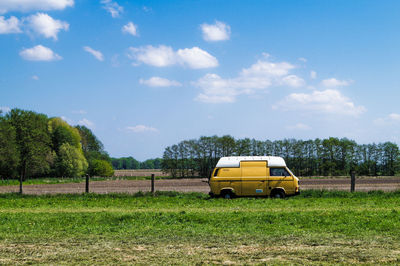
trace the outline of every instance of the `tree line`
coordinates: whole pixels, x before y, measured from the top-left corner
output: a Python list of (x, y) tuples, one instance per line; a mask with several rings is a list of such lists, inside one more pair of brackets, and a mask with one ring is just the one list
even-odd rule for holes
[(162, 160), (161, 158), (149, 159), (142, 162), (141, 162), (137, 160), (132, 157), (122, 157), (120, 158), (111, 158), (111, 162), (113, 167), (115, 170), (130, 169), (161, 169), (162, 165)]
[(219, 158), (226, 156), (280, 156), (284, 158), (288, 167), (298, 176), (342, 176), (349, 175), (350, 170), (354, 170), (358, 175), (375, 176), (383, 175), (392, 176), (400, 172), (400, 153), (397, 144), (390, 142), (366, 144), (358, 144), (354, 141), (346, 138), (334, 138), (307, 140), (286, 139), (273, 141), (269, 140), (262, 141), (248, 138), (236, 139), (231, 136), (227, 135), (222, 137), (214, 136), (209, 137), (203, 136), (198, 139), (186, 140), (166, 148), (163, 155), (162, 170), (175, 177), (209, 177)]
[(103, 145), (93, 133), (90, 129), (84, 126), (72, 126), (57, 116), (49, 118), (47, 115), (25, 110), (17, 109), (13, 109), (6, 114), (0, 113), (0, 178), (20, 178), (21, 182), (27, 178), (42, 177), (78, 177), (88, 174), (92, 176), (109, 176), (113, 175), (113, 170), (111, 164), (111, 159), (105, 151)]

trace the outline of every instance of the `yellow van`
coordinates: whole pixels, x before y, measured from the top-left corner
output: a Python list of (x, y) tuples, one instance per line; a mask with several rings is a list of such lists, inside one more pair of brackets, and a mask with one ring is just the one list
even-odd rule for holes
[(210, 196), (221, 196), (225, 198), (231, 198), (235, 196), (268, 196), (276, 198), (283, 198), (288, 195), (295, 195), (299, 194), (299, 180), (287, 167), (283, 158), (274, 156), (238, 156), (234, 157), (222, 157), (218, 162), (213, 172), (209, 182), (211, 191)]

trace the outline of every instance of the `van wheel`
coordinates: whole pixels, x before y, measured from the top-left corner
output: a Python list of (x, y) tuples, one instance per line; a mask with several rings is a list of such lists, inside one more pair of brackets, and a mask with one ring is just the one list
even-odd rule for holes
[(281, 198), (285, 198), (285, 193), (281, 190), (276, 190), (278, 191), (274, 191), (271, 195), (272, 198), (276, 198), (277, 199)]
[(233, 197), (233, 193), (230, 191), (223, 191), (221, 194), (221, 196), (225, 199), (232, 199)]

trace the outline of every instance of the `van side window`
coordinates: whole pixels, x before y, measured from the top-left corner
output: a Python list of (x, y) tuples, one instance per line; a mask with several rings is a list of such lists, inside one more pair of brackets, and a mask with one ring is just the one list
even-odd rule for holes
[(221, 168), (217, 168), (214, 173), (214, 176), (217, 176), (220, 169)]
[(286, 169), (284, 168), (270, 168), (270, 176), (290, 176), (290, 175)]

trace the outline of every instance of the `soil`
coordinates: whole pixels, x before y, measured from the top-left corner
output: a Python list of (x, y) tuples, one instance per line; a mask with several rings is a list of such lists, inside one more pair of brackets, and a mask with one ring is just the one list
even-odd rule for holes
[[(151, 189), (151, 180), (114, 180), (112, 181), (96, 181), (90, 183), (90, 192), (103, 194), (112, 193), (135, 193), (141, 191), (145, 192)], [(193, 192), (197, 192), (208, 193), (210, 190), (206, 179), (194, 178), (196, 179), (177, 179), (155, 180), (155, 190), (164, 191)], [(24, 194), (48, 194), (71, 193), (81, 193), (85, 192), (85, 182), (81, 183), (55, 184), (29, 185), (24, 185), (23, 190)], [(386, 177), (384, 178), (364, 178), (356, 180), (356, 191), (369, 191), (374, 190), (391, 191), (400, 190), (400, 177)], [(300, 190), (315, 189), (338, 190), (350, 190), (350, 178), (338, 178), (334, 179), (300, 179)], [(0, 186), (0, 193), (15, 192), (19, 191), (19, 186)]]

